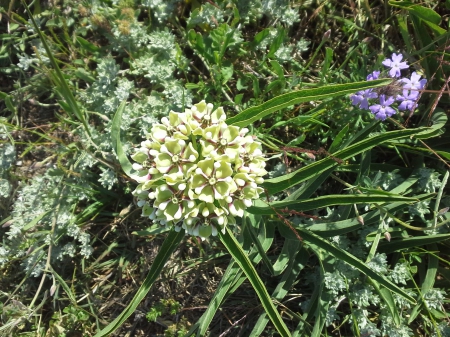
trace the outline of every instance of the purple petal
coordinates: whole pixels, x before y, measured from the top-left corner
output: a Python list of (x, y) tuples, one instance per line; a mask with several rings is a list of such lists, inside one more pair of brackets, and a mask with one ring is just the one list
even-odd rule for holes
[(404, 58), (403, 57), (401, 53), (399, 54), (393, 53), (391, 59), (393, 60), (391, 61), (398, 62), (402, 62), (400, 61)]
[(393, 96), (389, 96), (387, 99), (386, 101), (385, 99), (384, 106), (388, 106), (395, 102), (395, 98)]
[(386, 111), (386, 115), (389, 117), (396, 113), (396, 111), (392, 108), (387, 106), (385, 110)]
[(399, 77), (400, 75), (400, 70), (398, 68), (394, 67), (390, 69), (389, 73), (391, 77)]
[(352, 105), (358, 105), (361, 101), (362, 100), (362, 96), (358, 95), (351, 95), (350, 98), (352, 102)]
[(392, 63), (393, 62), (389, 59), (386, 59), (381, 63), (387, 67), (391, 67)]
[(423, 79), (419, 81), (419, 85), (418, 89), (423, 89), (427, 82), (427, 79)]
[(372, 113), (376, 114), (381, 108), (381, 105), (377, 104), (378, 105), (373, 105), (368, 108), (370, 109)]
[(369, 108), (368, 103), (368, 101), (365, 97), (361, 102), (360, 104), (360, 108), (364, 109), (368, 109)]

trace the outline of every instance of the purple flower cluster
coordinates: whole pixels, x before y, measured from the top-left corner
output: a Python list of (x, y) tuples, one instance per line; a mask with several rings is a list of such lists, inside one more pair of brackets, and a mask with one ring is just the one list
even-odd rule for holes
[[(426, 78), (421, 80), (421, 76), (415, 72), (412, 73), (410, 78), (400, 78), (401, 74), (401, 70), (409, 68), (406, 62), (402, 62), (403, 56), (400, 54), (393, 53), (390, 59), (386, 59), (381, 63), (388, 68), (388, 76), (397, 79), (394, 83), (386, 87), (375, 89), (369, 89), (360, 91), (355, 94), (350, 96), (353, 105), (358, 106), (362, 109), (369, 110), (374, 114), (376, 119), (380, 120), (384, 120), (397, 112), (392, 106), (396, 101), (398, 104), (397, 109), (401, 111), (414, 109), (417, 104), (419, 96), (419, 90), (422, 90), (427, 82)], [(380, 78), (381, 71), (374, 71), (366, 77), (368, 81)], [(378, 103), (374, 102), (373, 99), (378, 99)]]

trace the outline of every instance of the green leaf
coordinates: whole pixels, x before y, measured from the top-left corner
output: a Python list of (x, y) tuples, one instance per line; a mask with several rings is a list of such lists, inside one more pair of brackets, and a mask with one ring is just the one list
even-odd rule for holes
[(250, 213), (265, 215), (269, 215), (276, 214), (281, 212), (293, 210), (302, 212), (336, 205), (368, 204), (375, 203), (400, 202), (417, 202), (418, 199), (394, 195), (357, 194), (353, 195), (327, 195), (311, 199), (290, 201), (271, 202), (270, 206), (265, 207), (251, 206), (246, 210)]
[[(308, 226), (308, 230), (314, 232), (322, 237), (327, 237), (346, 234), (357, 229), (361, 228), (362, 225), (359, 221), (358, 216), (353, 218), (339, 221), (335, 222), (330, 222), (316, 223), (310, 226)], [(375, 210), (362, 215), (361, 216), (365, 227), (366, 226), (379, 223), (380, 215), (380, 210)], [(408, 204), (401, 202), (394, 203), (390, 203), (386, 205), (383, 205), (383, 211), (386, 212), (394, 213), (408, 206)], [(420, 201), (425, 200), (431, 198), (435, 194), (425, 194), (416, 196)]]
[[(391, 253), (403, 249), (416, 247), (423, 246), (428, 244), (437, 243), (446, 240), (450, 239), (450, 234), (438, 234), (434, 235), (430, 235), (414, 237), (398, 239), (399, 240), (393, 240), (390, 242), (385, 242), (379, 245), (379, 252)], [(426, 229), (432, 229), (431, 227), (429, 228), (423, 228)]]
[(328, 151), (331, 153), (332, 153), (338, 150), (343, 142), (344, 138), (349, 135), (348, 134), (349, 128), (349, 124), (348, 124), (344, 126), (344, 127), (337, 135), (330, 146)]
[(285, 30), (283, 27), (279, 27), (278, 30), (277, 36), (275, 37), (270, 45), (269, 52), (267, 56), (269, 58), (273, 58), (276, 52), (282, 44), (284, 40), (285, 34)]
[(296, 171), (283, 176), (271, 179), (265, 180), (262, 186), (268, 190), (269, 194), (277, 193), (287, 189), (311, 178), (331, 168), (338, 166), (340, 161), (346, 160), (354, 156), (370, 149), (373, 147), (395, 139), (408, 138), (430, 128), (419, 128), (417, 129), (407, 129), (382, 133), (362, 140), (342, 150), (335, 152), (332, 157), (328, 157), (303, 167)]
[(296, 104), (309, 101), (315, 101), (356, 92), (356, 91), (383, 86), (390, 84), (393, 80), (389, 79), (383, 79), (381, 80), (377, 80), (360, 82), (345, 84), (330, 85), (311, 89), (304, 89), (280, 95), (258, 106), (249, 108), (235, 116), (227, 119), (227, 124), (241, 127), (245, 127), (254, 122), (276, 111), (287, 107)]
[[(324, 250), (336, 258), (342, 260), (360, 271), (388, 289), (403, 297), (412, 303), (416, 303), (414, 299), (402, 289), (384, 277), (383, 275), (379, 274), (371, 269), (362, 261), (358, 259), (351, 254), (335, 246), (326, 240), (306, 229), (296, 227), (297, 232), (303, 239), (305, 243), (310, 242)], [(282, 223), (279, 224), (279, 230), (285, 232), (287, 236), (287, 231), (291, 231), (291, 229)], [(295, 237), (294, 232), (290, 236)]]
[[(289, 261), (288, 259), (289, 264), (285, 273), (275, 289), (272, 294), (272, 298), (276, 299), (277, 301), (281, 301), (288, 293), (297, 279), (301, 271), (305, 267), (307, 262), (309, 258), (309, 254), (304, 248), (298, 249), (299, 245), (295, 247), (289, 244), (293, 248), (288, 252), (287, 252), (290, 256)], [(249, 336), (254, 337), (261, 336), (265, 329), (265, 328), (269, 321), (268, 315), (264, 312), (262, 313)], [(289, 241), (292, 243), (297, 242), (297, 244), (302, 244), (297, 240), (285, 240), (285, 243)]]
[(244, 230), (247, 231), (247, 232), (258, 251), (258, 252), (262, 258), (262, 260), (264, 264), (272, 275), (276, 274), (275, 273), (272, 265), (261, 243), (258, 239), (257, 235), (255, 233), (255, 228), (252, 226), (248, 225), (244, 227)]
[(372, 284), (380, 295), (380, 296), (383, 300), (391, 314), (391, 316), (393, 320), (397, 327), (399, 327), (401, 323), (400, 315), (397, 309), (397, 305), (396, 305), (393, 297), (391, 291), (385, 288), (380, 287), (376, 282), (372, 280)]
[(134, 179), (134, 175), (131, 173), (132, 169), (132, 165), (125, 153), (123, 149), (120, 137), (120, 130), (121, 130), (120, 126), (123, 113), (126, 105), (126, 101), (123, 101), (120, 105), (115, 114), (112, 122), (111, 131), (111, 137), (113, 148), (118, 158), (122, 168), (126, 175)]
[(74, 294), (68, 285), (60, 275), (55, 271), (51, 265), (50, 266), (52, 275), (54, 275), (54, 276), (62, 287), (66, 293), (70, 300), (73, 305), (77, 305), (77, 300)]
[[(217, 311), (224, 301), (227, 295), (234, 292), (246, 279), (239, 265), (233, 260), (228, 267), (213, 296), (207, 309), (195, 325), (190, 330), (187, 336), (191, 335), (198, 329), (197, 335), (201, 336), (205, 335), (208, 327)], [(275, 227), (273, 226), (268, 227), (264, 226), (260, 226), (258, 240), (261, 244), (265, 252), (269, 249), (273, 241)], [(244, 249), (245, 252), (254, 264), (258, 264), (262, 258), (255, 245), (250, 246), (251, 242), (249, 237), (249, 249)], [(247, 218), (252, 225), (254, 221), (257, 222), (256, 217), (249, 215)]]
[(444, 133), (442, 129), (446, 124), (448, 120), (448, 118), (445, 112), (441, 108), (437, 108), (433, 114), (432, 118), (431, 119), (432, 124), (429, 130), (420, 133), (415, 136), (419, 139), (425, 139), (433, 137), (438, 136)]
[(401, 8), (407, 10), (410, 14), (415, 15), (421, 19), (428, 22), (432, 23), (435, 25), (439, 25), (441, 20), (441, 16), (433, 10), (429, 8), (413, 3), (409, 1), (389, 1), (389, 4), (392, 6)]
[(92, 43), (79, 36), (77, 36), (76, 39), (82, 48), (94, 54), (97, 53), (101, 51), (101, 48), (100, 48), (96, 46)]
[[(436, 276), (439, 264), (439, 260), (437, 256), (433, 254), (428, 254), (428, 262), (427, 269), (425, 277), (422, 282), (421, 287), (420, 293), (421, 297), (420, 300), (415, 307), (414, 307), (408, 320), (408, 324), (411, 324), (419, 314), (424, 302), (423, 297), (428, 291), (432, 289), (434, 285), (436, 280)], [(428, 245), (428, 251), (438, 251), (437, 245), (435, 243)]]
[(70, 89), (62, 72), (59, 67), (50, 47), (49, 47), (47, 43), (46, 38), (42, 32), (39, 28), (27, 4), (23, 0), (22, 2), (39, 37), (41, 41), (53, 68), (55, 73), (51, 72), (49, 73), (51, 78), (55, 84), (56, 90), (66, 101), (71, 111), (79, 121), (83, 124), (85, 133), (90, 137), (89, 126), (84, 115), (80, 109), (71, 89)]
[(226, 228), (226, 232), (222, 233), (220, 230), (218, 234), (221, 241), (244, 272), (258, 296), (261, 302), (263, 307), (270, 318), (273, 324), (282, 337), (291, 336), (289, 331), (273, 303), (261, 279), (252, 264), (250, 260), (231, 232), (229, 228)]
[(293, 261), (297, 253), (301, 247), (301, 243), (296, 238), (295, 240), (291, 239), (285, 239), (281, 252), (278, 256), (276, 261), (273, 266), (274, 274), (276, 276), (280, 275), (284, 270), (287, 266), (290, 261)]
[(23, 227), (22, 228), (21, 230), (23, 233), (34, 227), (42, 218), (52, 212), (54, 210), (50, 210), (46, 212), (44, 212), (42, 213), (37, 216), (31, 221)]
[(120, 315), (112, 322), (93, 337), (99, 337), (108, 336), (124, 323), (127, 318), (132, 315), (140, 303), (145, 297), (153, 284), (158, 278), (167, 261), (183, 239), (185, 234), (183, 229), (177, 233), (173, 228), (169, 233), (162, 245), (155, 259), (152, 264), (147, 276), (130, 303)]

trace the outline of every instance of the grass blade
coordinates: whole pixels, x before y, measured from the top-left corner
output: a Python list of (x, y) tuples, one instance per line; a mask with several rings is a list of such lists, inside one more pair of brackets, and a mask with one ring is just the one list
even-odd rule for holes
[(226, 233), (219, 232), (219, 236), (221, 241), (246, 275), (251, 284), (258, 296), (266, 312), (277, 330), (283, 337), (291, 335), (271, 299), (261, 279), (257, 273), (250, 260), (234, 237), (229, 228), (226, 228)]
[(123, 113), (126, 105), (126, 101), (123, 101), (120, 105), (115, 114), (112, 122), (111, 131), (111, 137), (113, 148), (117, 156), (121, 166), (126, 175), (134, 179), (131, 173), (132, 169), (132, 165), (125, 153), (121, 142), (120, 135), (120, 130), (121, 130), (120, 126)]
[(120, 315), (112, 322), (93, 337), (99, 337), (108, 336), (124, 323), (127, 318), (134, 313), (137, 307), (147, 294), (153, 284), (159, 276), (165, 264), (184, 237), (184, 232), (183, 228), (179, 233), (172, 229), (162, 245), (160, 250), (153, 263), (146, 278), (141, 286), (138, 290), (130, 303)]

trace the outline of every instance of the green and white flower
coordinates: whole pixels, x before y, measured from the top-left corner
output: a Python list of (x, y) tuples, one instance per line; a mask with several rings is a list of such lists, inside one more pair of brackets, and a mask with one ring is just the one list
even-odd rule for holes
[(218, 230), (224, 231), (225, 227), (235, 225), (236, 221), (235, 217), (242, 217), (244, 212), (263, 191), (258, 185), (264, 181), (263, 176), (267, 173), (265, 169), (265, 160), (260, 144), (252, 135), (248, 135), (249, 129), (226, 125), (226, 116), (222, 106), (213, 111), (213, 105), (203, 101), (180, 113), (171, 111), (168, 118), (162, 118), (161, 124), (154, 124), (148, 136), (148, 140), (143, 141), (132, 157), (135, 162), (132, 167), (136, 172), (135, 177), (139, 184), (133, 193), (137, 199), (137, 205), (142, 208), (142, 215), (164, 226), (173, 227), (177, 230), (185, 229), (187, 234), (204, 238), (217, 235)]

